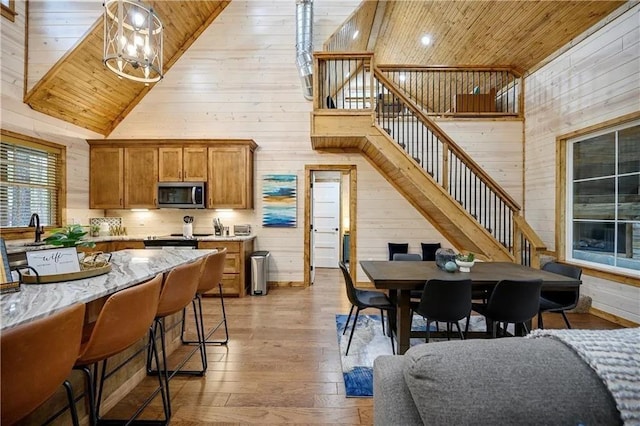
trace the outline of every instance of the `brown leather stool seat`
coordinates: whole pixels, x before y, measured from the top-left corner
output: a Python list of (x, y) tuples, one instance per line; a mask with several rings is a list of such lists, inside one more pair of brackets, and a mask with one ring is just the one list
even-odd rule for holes
[[(222, 278), (223, 278), (227, 249), (225, 248), (216, 253), (209, 255), (205, 258), (195, 298), (192, 301), (196, 331), (198, 336), (198, 340), (189, 340), (185, 339), (186, 314), (186, 307), (183, 313), (183, 317), (181, 337), (182, 343), (189, 344), (196, 344), (200, 347), (202, 364), (202, 370), (190, 371), (181, 370), (177, 374), (185, 373), (202, 375), (207, 369), (206, 344), (217, 345), (225, 345), (228, 341), (229, 337), (222, 288)], [(202, 309), (202, 295), (214, 289), (217, 285), (221, 307), (222, 319), (213, 327), (205, 333)], [(224, 340), (207, 340), (218, 330), (220, 326), (224, 326), (225, 337)]]
[[(71, 372), (80, 347), (85, 309), (84, 304), (77, 304), (45, 317), (4, 331), (0, 337), (1, 361), (1, 424), (8, 426), (14, 424), (33, 411), (54, 394), (61, 384), (65, 386), (70, 404), (73, 400), (73, 392), (67, 378)], [(78, 424), (77, 413), (73, 409), (71, 413), (74, 426)]]
[[(95, 426), (100, 420), (100, 408), (103, 386), (106, 379), (132, 358), (128, 359), (107, 373), (107, 362), (108, 358), (123, 351), (142, 339), (146, 337), (148, 330), (153, 336), (152, 324), (157, 311), (162, 282), (162, 273), (147, 282), (113, 293), (107, 300), (101, 310), (96, 321), (86, 328), (85, 335), (75, 367), (85, 373), (89, 398), (90, 424)], [(147, 399), (131, 418), (135, 419), (144, 408), (159, 392), (162, 396), (165, 410), (165, 417), (163, 421), (168, 423), (170, 414), (165, 387), (165, 382), (160, 377), (158, 387)], [(158, 354), (154, 343), (156, 339), (150, 339), (151, 346), (148, 350), (158, 359)], [(102, 360), (101, 376), (98, 380), (98, 364)], [(111, 423), (118, 423), (120, 420), (107, 420)], [(131, 419), (120, 421), (126, 424)], [(93, 375), (90, 369), (93, 364)]]
[[(204, 261), (204, 257), (194, 262), (176, 267), (166, 274), (163, 284), (157, 310), (153, 324), (154, 335), (159, 331), (159, 335), (162, 349), (162, 361), (161, 365), (156, 359), (156, 366), (157, 370), (152, 370), (152, 358), (149, 354), (147, 358), (147, 372), (150, 374), (158, 374), (164, 378), (169, 412), (171, 414), (169, 385), (169, 381), (173, 376), (190, 357), (187, 357), (176, 370), (169, 371), (167, 367), (167, 358), (165, 332), (164, 318), (181, 311), (194, 299), (199, 283), (201, 271)], [(156, 337), (150, 335), (150, 340)]]

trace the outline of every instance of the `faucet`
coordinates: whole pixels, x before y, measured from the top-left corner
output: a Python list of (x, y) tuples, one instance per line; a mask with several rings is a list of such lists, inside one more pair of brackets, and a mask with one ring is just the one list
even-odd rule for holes
[(30, 218), (29, 227), (34, 227), (35, 225), (35, 238), (34, 242), (40, 242), (41, 240), (41, 235), (44, 234), (44, 227), (40, 227), (40, 221), (39, 217), (37, 213), (33, 213)]

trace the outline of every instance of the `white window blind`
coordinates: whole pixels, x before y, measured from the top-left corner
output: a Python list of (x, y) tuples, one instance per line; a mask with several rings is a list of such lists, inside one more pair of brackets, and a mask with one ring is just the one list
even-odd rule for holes
[(58, 151), (47, 147), (40, 148), (29, 145), (14, 144), (3, 140), (0, 147), (0, 212), (0, 227), (24, 227), (28, 226), (31, 213), (38, 213), (41, 225), (59, 225), (60, 221), (58, 215), (60, 163), (60, 155)]

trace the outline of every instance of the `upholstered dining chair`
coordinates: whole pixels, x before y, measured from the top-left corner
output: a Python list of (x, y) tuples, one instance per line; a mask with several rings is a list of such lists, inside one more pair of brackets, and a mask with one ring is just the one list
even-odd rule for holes
[(464, 335), (460, 329), (458, 322), (470, 315), (472, 304), (471, 293), (472, 295), (472, 282), (468, 279), (453, 281), (431, 279), (426, 282), (420, 302), (416, 304), (412, 304), (413, 311), (426, 319), (426, 337), (425, 341), (429, 343), (430, 325), (432, 321), (447, 323), (447, 340), (450, 340), (450, 333), (454, 324), (462, 340), (464, 340)]
[(130, 357), (113, 368), (107, 373), (108, 359), (132, 346), (150, 334), (148, 351), (158, 360), (152, 324), (157, 311), (159, 297), (163, 276), (159, 273), (155, 278), (112, 294), (102, 307), (95, 322), (85, 327), (83, 341), (74, 368), (83, 371), (86, 381), (85, 395), (89, 397), (89, 424), (93, 426), (105, 422), (124, 423), (134, 420), (150, 402), (160, 393), (163, 402), (164, 416), (162, 422), (168, 423), (170, 415), (168, 397), (165, 387), (166, 380), (161, 377), (158, 378), (158, 386), (128, 420), (106, 420), (99, 418), (104, 382), (133, 358)]
[[(351, 278), (351, 276), (346, 266), (343, 262), (339, 262), (339, 266), (343, 274), (348, 298), (352, 305), (348, 318), (343, 331), (343, 336), (348, 326), (354, 307), (356, 308), (355, 317), (352, 326), (348, 344), (345, 354), (347, 357), (352, 340), (360, 311), (367, 308), (372, 308), (380, 310), (382, 322), (383, 335), (385, 333), (384, 320), (384, 311), (387, 311), (387, 315), (395, 315), (395, 307), (384, 293), (380, 292), (356, 289)], [(392, 330), (389, 330), (389, 336), (391, 340), (392, 351), (395, 355), (395, 349)]]
[(440, 247), (441, 249), (441, 243), (421, 243), (422, 255), (422, 260), (425, 261), (435, 261), (436, 259), (436, 252)]
[(408, 253), (408, 243), (395, 243), (389, 242), (388, 245), (388, 251), (389, 255), (388, 260), (393, 260), (395, 254), (398, 253), (404, 254)]
[[(575, 291), (541, 291), (540, 301), (540, 305), (538, 313), (538, 328), (544, 328), (543, 321), (543, 312), (552, 312), (561, 313), (566, 325), (570, 329), (572, 328), (565, 311), (576, 308), (579, 298), (579, 287), (576, 287)], [(582, 269), (576, 266), (562, 264), (554, 262), (549, 262), (542, 266), (542, 270), (573, 278), (580, 279), (582, 274)]]
[[(472, 310), (482, 315), (492, 323), (492, 338), (497, 337), (497, 327), (498, 323), (504, 323), (504, 329), (506, 330), (508, 324), (522, 324), (527, 334), (529, 331), (526, 326), (526, 322), (530, 320), (538, 313), (540, 293), (542, 284), (542, 279), (535, 280), (503, 280), (497, 283), (490, 295), (487, 304), (472, 304)], [(469, 322), (468, 317), (465, 330), (468, 330)]]
[(1, 397), (1, 425), (11, 426), (29, 414), (54, 394), (60, 385), (64, 385), (71, 409), (72, 424), (78, 425), (78, 418), (73, 401), (73, 391), (67, 378), (71, 372), (80, 347), (84, 320), (85, 304), (77, 304), (46, 317), (6, 330), (0, 335), (1, 377), (0, 385)]

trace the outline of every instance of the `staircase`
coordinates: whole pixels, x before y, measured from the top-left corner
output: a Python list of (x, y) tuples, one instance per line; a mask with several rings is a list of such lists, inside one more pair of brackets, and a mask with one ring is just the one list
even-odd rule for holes
[[(539, 254), (546, 249), (544, 245), (522, 218), (518, 204), (435, 123), (417, 102), (415, 94), (406, 91), (377, 68), (372, 66), (372, 56), (363, 55), (362, 61), (354, 64), (353, 68), (369, 75), (371, 80), (362, 79), (365, 83), (355, 91), (365, 94), (358, 108), (322, 108), (322, 99), (317, 99), (312, 119), (311, 138), (313, 149), (332, 152), (359, 152), (446, 238), (459, 250), (471, 251), (488, 260), (510, 261), (539, 267)], [(316, 93), (327, 93), (333, 100), (351, 81), (334, 82), (334, 89), (324, 76), (331, 75), (330, 64), (337, 59), (335, 53), (323, 64), (322, 54), (316, 53), (318, 75), (315, 80), (324, 82), (316, 86)], [(340, 73), (357, 78), (355, 73)], [(339, 99), (337, 105), (345, 105)], [(378, 94), (374, 101), (372, 93)]]

